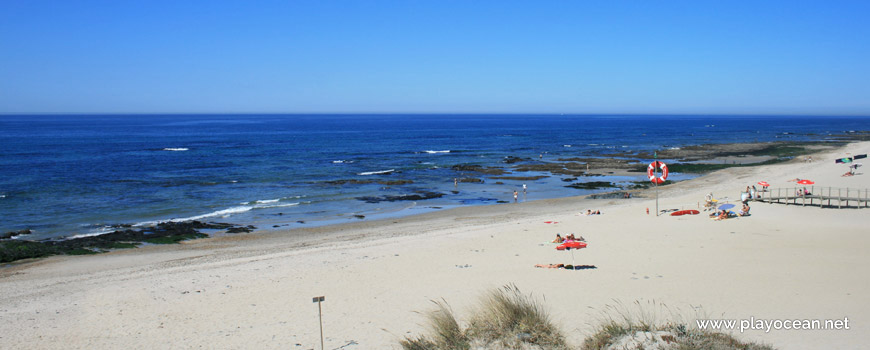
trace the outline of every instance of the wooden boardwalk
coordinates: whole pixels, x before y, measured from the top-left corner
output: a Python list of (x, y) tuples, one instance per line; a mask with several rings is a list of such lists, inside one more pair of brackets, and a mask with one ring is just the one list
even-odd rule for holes
[[(845, 188), (819, 187), (812, 186), (808, 187), (801, 187), (769, 189), (763, 192), (758, 192), (759, 198), (753, 198), (752, 201), (771, 203), (777, 203), (789, 205), (814, 206), (818, 206), (821, 208), (866, 208), (870, 207), (870, 190), (866, 189)], [(804, 190), (808, 191), (810, 195), (803, 195), (799, 194)]]

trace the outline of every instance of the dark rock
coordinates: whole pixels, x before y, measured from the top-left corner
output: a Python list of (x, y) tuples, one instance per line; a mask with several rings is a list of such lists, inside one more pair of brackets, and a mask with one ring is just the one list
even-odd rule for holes
[(442, 197), (445, 194), (437, 192), (420, 191), (416, 193), (408, 195), (387, 195), (378, 197), (374, 196), (370, 196), (358, 197), (356, 199), (370, 203), (388, 202), (403, 201), (417, 201)]
[(522, 172), (547, 172), (554, 174), (577, 176), (582, 175), (585, 171), (585, 166), (578, 163), (569, 162), (565, 163), (550, 163), (528, 164), (519, 165), (514, 168), (515, 171)]
[(226, 230), (227, 233), (247, 233), (251, 232), (257, 228), (249, 224), (249, 226), (232, 227)]
[(0, 242), (0, 262), (6, 262), (28, 258), (36, 258), (50, 255), (65, 254), (69, 255), (92, 254), (111, 249), (134, 248), (142, 243), (161, 244), (169, 244), (191, 239), (207, 237), (208, 235), (197, 231), (201, 229), (239, 229), (245, 232), (256, 229), (254, 226), (236, 227), (232, 224), (222, 223), (208, 223), (197, 221), (188, 221), (186, 222), (161, 222), (154, 226), (136, 230), (129, 228), (114, 231), (106, 234), (62, 240), (33, 241), (15, 240), (4, 241)]
[(12, 231), (4, 233), (0, 233), (0, 239), (8, 239), (16, 236), (23, 235), (27, 235), (32, 233), (33, 232), (29, 229), (23, 229), (25, 230), (16, 231)]
[(450, 168), (455, 171), (466, 172), (474, 172), (491, 175), (502, 175), (508, 173), (504, 169), (491, 167), (485, 167), (478, 165), (455, 165)]
[(495, 176), (491, 177), (492, 179), (505, 180), (526, 181), (533, 181), (545, 178), (548, 178), (549, 176), (540, 175), (538, 176)]
[(362, 215), (357, 214), (353, 215), (355, 218), (360, 219), (364, 219), (365, 217), (365, 215)]
[(501, 161), (504, 163), (508, 164), (512, 164), (525, 161), (530, 161), (533, 159), (529, 158), (524, 158), (513, 156), (507, 156)]
[(58, 250), (56, 247), (40, 242), (18, 240), (0, 241), (0, 263), (4, 263), (22, 259), (35, 258), (43, 257), (58, 254)]
[(615, 184), (610, 182), (595, 181), (593, 182), (587, 182), (575, 183), (565, 186), (566, 187), (574, 188), (579, 189), (592, 190), (596, 189), (605, 188), (617, 187)]

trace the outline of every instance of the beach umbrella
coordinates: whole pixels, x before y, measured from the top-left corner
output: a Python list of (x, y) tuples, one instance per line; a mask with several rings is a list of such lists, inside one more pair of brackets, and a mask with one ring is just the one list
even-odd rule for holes
[(810, 180), (804, 179), (805, 180), (798, 181), (797, 184), (806, 185), (813, 185), (814, 183), (814, 182)]
[(765, 181), (762, 181), (758, 182), (758, 184), (764, 187), (768, 187), (771, 185), (767, 182)]
[(732, 204), (723, 204), (718, 207), (718, 209), (723, 210), (727, 210), (732, 208), (736, 205)]
[(587, 242), (572, 241), (568, 241), (561, 244), (556, 247), (557, 250), (566, 250), (571, 251), (572, 257), (572, 267), (575, 266), (573, 250), (581, 249), (587, 247)]

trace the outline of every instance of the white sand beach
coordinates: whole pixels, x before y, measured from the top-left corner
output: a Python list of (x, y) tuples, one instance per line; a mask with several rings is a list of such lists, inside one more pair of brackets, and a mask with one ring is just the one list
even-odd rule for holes
[[(424, 331), (423, 312), (433, 308), (432, 300), (446, 300), (462, 320), (472, 314), (470, 308), (484, 292), (510, 283), (542, 299), (572, 345), (579, 345), (592, 331), (600, 309), (616, 302), (655, 301), (687, 312), (698, 306), (713, 319), (848, 319), (849, 330), (784, 330), (733, 332), (741, 339), (764, 342), (781, 349), (864, 349), (870, 334), (870, 275), (862, 269), (870, 265), (870, 210), (752, 203), (752, 216), (715, 221), (701, 215), (655, 217), (654, 193), (647, 189), (643, 198), (621, 199), (570, 198), (454, 209), (403, 218), (288, 231), (269, 231), (191, 241), (171, 246), (152, 246), (97, 255), (53, 257), (0, 268), (0, 349), (320, 349), (318, 307), (311, 298), (323, 295), (323, 330), (327, 349), (399, 349), (398, 340)], [(870, 153), (870, 141), (812, 155), (815, 161), (729, 169), (659, 189), (661, 209), (697, 209), (709, 191), (722, 202), (739, 203), (740, 191), (764, 179), (774, 188), (795, 186), (794, 178), (812, 179), (818, 187), (870, 189), (870, 176), (860, 167), (856, 176), (842, 177), (847, 167), (833, 163), (846, 153)], [(571, 263), (571, 255), (548, 243), (558, 232), (583, 235), (590, 246), (574, 253), (575, 263), (598, 268), (574, 271), (533, 267), (537, 264)], [(602, 211), (600, 216), (577, 215), (589, 209)]]

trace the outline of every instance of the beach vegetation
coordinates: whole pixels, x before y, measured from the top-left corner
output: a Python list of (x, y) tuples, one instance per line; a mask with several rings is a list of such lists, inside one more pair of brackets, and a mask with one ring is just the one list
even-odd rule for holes
[[(687, 317), (678, 310), (674, 310), (665, 305), (654, 301), (648, 302), (635, 301), (631, 306), (620, 303), (605, 306), (600, 315), (594, 333), (586, 338), (580, 348), (582, 350), (629, 349), (652, 349), (665, 348), (683, 350), (774, 350), (772, 346), (751, 342), (744, 342), (729, 334), (708, 330), (702, 330), (692, 326), (686, 320), (694, 317)], [(699, 317), (698, 313), (699, 309), (695, 309), (695, 320)]]
[(511, 349), (560, 350), (575, 349), (586, 350), (633, 349), (718, 350), (774, 350), (772, 346), (751, 342), (744, 342), (727, 333), (697, 329), (689, 319), (710, 318), (700, 314), (700, 308), (693, 308), (694, 316), (688, 317), (680, 310), (675, 310), (662, 303), (637, 301), (628, 305), (618, 302), (604, 307), (597, 318), (593, 320), (594, 333), (585, 338), (579, 349), (568, 345), (558, 327), (552, 323), (544, 306), (533, 295), (524, 294), (513, 284), (486, 293), (481, 299), (478, 306), (472, 310), (474, 314), (463, 327), (445, 301), (432, 301), (437, 307), (426, 314), (427, 322), (427, 334), (407, 338), (399, 341), (403, 350), (448, 350)]
[(540, 302), (531, 295), (523, 294), (515, 285), (509, 285), (493, 290), (483, 296), (478, 307), (474, 309), (473, 315), (464, 329), (444, 300), (435, 303), (437, 308), (427, 314), (428, 324), (428, 335), (406, 338), (399, 342), (404, 350), (426, 349), (433, 350), (460, 349), (535, 349), (546, 350), (569, 349), (560, 330), (550, 321), (548, 313)]
[(420, 336), (413, 338), (407, 338), (401, 341), (400, 344), (404, 350), (421, 350), (454, 349), (461, 350), (470, 349), (470, 341), (466, 331), (462, 329), (452, 310), (444, 300), (432, 302), (436, 305), (436, 309), (429, 312), (426, 316), (430, 332), (429, 336)]

